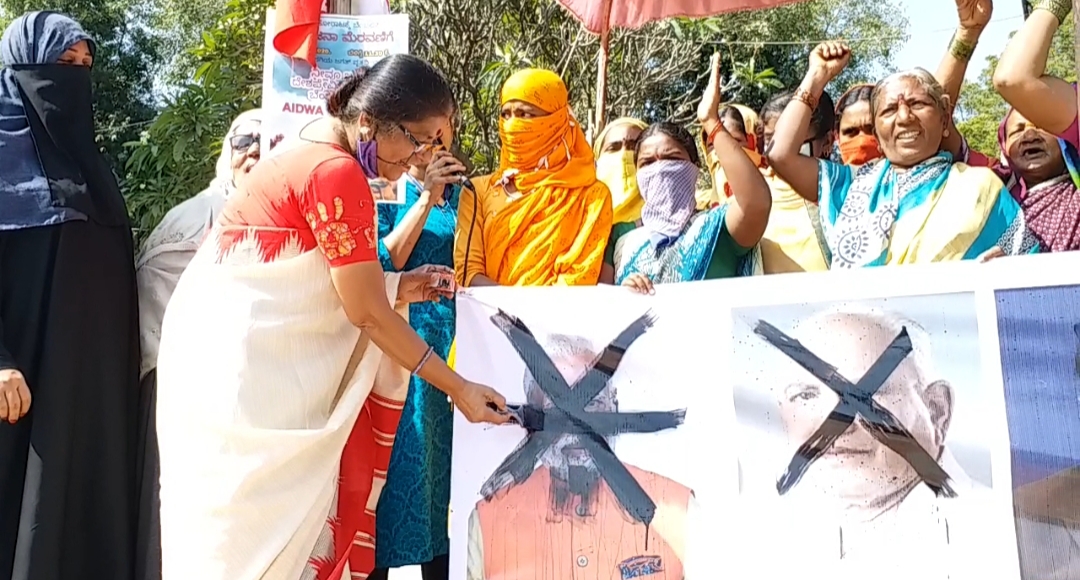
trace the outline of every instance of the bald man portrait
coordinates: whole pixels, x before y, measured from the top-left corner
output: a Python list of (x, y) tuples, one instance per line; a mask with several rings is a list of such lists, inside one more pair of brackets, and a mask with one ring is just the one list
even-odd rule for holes
[[(715, 578), (707, 566), (695, 576), (688, 554), (701, 559), (701, 553), (687, 545), (701, 539), (693, 532), (698, 510), (692, 489), (660, 474), (629, 465), (610, 455), (611, 461), (620, 463), (633, 481), (628, 482), (597, 457), (597, 447), (585, 439), (594, 437), (612, 448), (617, 437), (595, 435), (571, 429), (546, 442), (533, 462), (531, 456), (521, 473), (511, 465), (530, 444), (528, 437), (489, 478), (468, 521), (467, 580), (513, 580), (624, 579), (671, 580)], [(543, 341), (542, 347), (570, 388), (601, 360), (598, 352), (588, 340), (576, 336), (554, 335)], [(587, 417), (595, 417), (598, 426), (604, 417), (625, 423), (646, 415), (667, 416), (667, 422), (649, 430), (653, 432), (674, 428), (683, 421), (684, 411), (649, 413), (620, 413), (615, 382), (611, 380), (583, 407)], [(548, 413), (554, 407), (551, 399), (527, 369), (524, 379), (524, 391), (528, 407)], [(645, 493), (644, 503), (656, 505), (646, 521), (639, 521), (642, 506), (627, 505), (629, 494), (613, 492), (613, 486), (625, 491), (635, 484)], [(553, 419), (546, 420), (547, 428), (553, 428)]]
[[(984, 567), (986, 544), (979, 542), (986, 525), (990, 525), (989, 489), (971, 480), (949, 451), (949, 432), (958, 402), (952, 383), (936, 372), (931, 337), (918, 322), (900, 314), (856, 306), (820, 310), (798, 321), (789, 334), (770, 323), (767, 316), (745, 318), (756, 340), (764, 342), (763, 354), (752, 360), (736, 350), (733, 362), (753, 366), (745, 371), (758, 377), (763, 400), (771, 400), (788, 446), (779, 459), (773, 499), (745, 506), (750, 527), (746, 536), (747, 578), (802, 577), (853, 578), (940, 579), (1010, 577)], [(747, 465), (761, 460), (753, 457), (739, 460)], [(977, 374), (980, 365), (976, 357), (970, 368)], [(784, 557), (765, 558), (769, 550)]]

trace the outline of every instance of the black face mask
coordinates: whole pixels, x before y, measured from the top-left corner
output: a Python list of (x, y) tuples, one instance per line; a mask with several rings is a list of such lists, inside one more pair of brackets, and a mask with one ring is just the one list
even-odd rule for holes
[(90, 220), (105, 226), (129, 226), (125, 202), (119, 190), (117, 181), (97, 145), (93, 114), (93, 96), (90, 67), (47, 63), (47, 65), (11, 65), (21, 93), (29, 124), (45, 175), (49, 183), (54, 205), (68, 207), (87, 215)]

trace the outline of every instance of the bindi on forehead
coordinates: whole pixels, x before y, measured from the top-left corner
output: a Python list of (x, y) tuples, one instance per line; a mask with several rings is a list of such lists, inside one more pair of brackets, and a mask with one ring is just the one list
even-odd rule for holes
[(892, 83), (886, 87), (880, 100), (885, 106), (897, 105), (901, 103), (908, 105), (915, 103), (923, 103), (932, 102), (933, 100), (928, 91), (916, 81), (904, 80)]

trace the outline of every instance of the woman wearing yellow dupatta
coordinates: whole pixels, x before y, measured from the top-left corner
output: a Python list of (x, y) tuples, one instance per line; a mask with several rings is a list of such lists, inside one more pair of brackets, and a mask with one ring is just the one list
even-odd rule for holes
[(610, 189), (613, 206), (613, 223), (634, 222), (640, 218), (644, 200), (641, 196), (636, 177), (637, 170), (635, 150), (641, 134), (647, 128), (647, 124), (637, 118), (623, 117), (610, 122), (595, 139), (593, 150), (596, 157), (597, 177)]
[(595, 285), (599, 279), (606, 243), (612, 227), (612, 201), (607, 187), (597, 180), (593, 153), (570, 110), (566, 85), (556, 73), (539, 69), (526, 69), (513, 74), (502, 87), (499, 129), (502, 146), (499, 173), (475, 180), (477, 192), (462, 191), (455, 247), (455, 263), (458, 283), (464, 286), (504, 285), (531, 286), (560, 285)]

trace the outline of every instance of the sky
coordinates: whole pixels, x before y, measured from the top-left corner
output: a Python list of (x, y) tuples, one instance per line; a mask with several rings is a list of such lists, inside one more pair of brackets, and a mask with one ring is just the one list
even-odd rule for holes
[[(894, 60), (895, 68), (901, 70), (919, 66), (934, 71), (946, 49), (957, 24), (957, 17), (954, 3), (947, 0), (900, 0), (900, 4), (904, 7), (909, 24), (908, 31), (910, 37)], [(967, 73), (967, 79), (972, 80), (977, 78), (984, 67), (988, 56), (1001, 54), (1006, 45), (1010, 34), (1023, 23), (1021, 0), (1000, 0), (994, 3), (994, 10), (991, 22), (983, 33)]]

